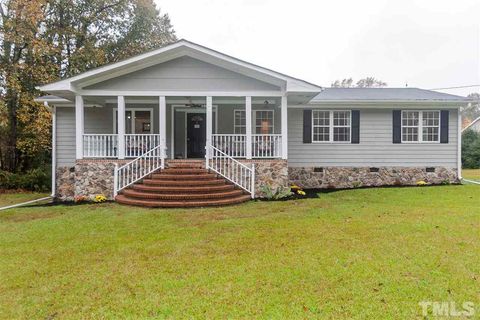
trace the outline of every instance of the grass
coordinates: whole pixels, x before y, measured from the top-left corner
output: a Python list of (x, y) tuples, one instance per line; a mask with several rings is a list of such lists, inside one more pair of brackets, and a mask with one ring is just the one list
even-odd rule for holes
[(2, 207), (20, 203), (45, 197), (46, 197), (50, 194), (46, 193), (28, 192), (14, 193), (11, 191), (2, 193), (0, 189), (0, 207)]
[(471, 180), (480, 181), (480, 169), (462, 169), (462, 174), (463, 178), (469, 179)]
[(319, 194), (319, 198), (280, 202), (251, 202), (238, 206), (210, 209), (155, 210), (122, 206), (111, 203), (99, 205), (67, 205), (20, 208), (0, 212), (0, 318), (71, 319), (94, 319), (231, 318), (305, 319), (314, 318), (339, 319), (405, 319), (422, 318), (419, 301), (455, 301), (459, 306), (465, 301), (473, 301), (479, 314), (480, 260), (480, 188), (476, 185), (405, 188), (358, 189)]

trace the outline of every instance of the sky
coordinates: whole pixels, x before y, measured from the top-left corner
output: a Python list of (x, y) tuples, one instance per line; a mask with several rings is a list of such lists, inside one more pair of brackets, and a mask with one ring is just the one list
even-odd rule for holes
[[(429, 89), (473, 85), (480, 85), (480, 0), (402, 0), (398, 1), (386, 0), (315, 0), (155, 0), (161, 12), (169, 14), (178, 38), (183, 38), (247, 61), (323, 86), (329, 86), (334, 80), (352, 77), (355, 81), (368, 76), (373, 76), (388, 83), (388, 87), (417, 87)], [(462, 89), (440, 90), (447, 93), (466, 95), (472, 92), (480, 92), (480, 86)]]

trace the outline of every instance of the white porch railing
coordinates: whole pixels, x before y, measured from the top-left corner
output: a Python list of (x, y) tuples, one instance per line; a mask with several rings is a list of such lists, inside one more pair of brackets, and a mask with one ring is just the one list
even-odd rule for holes
[(281, 134), (252, 134), (252, 158), (280, 158), (282, 155), (281, 147), (282, 145), (282, 138)]
[[(282, 138), (281, 134), (252, 134), (252, 158), (281, 158), (282, 154)], [(216, 148), (230, 156), (237, 158), (242, 158), (246, 157), (246, 134), (212, 134), (212, 145)]]
[(116, 158), (118, 155), (118, 136), (115, 134), (83, 134), (83, 153), (84, 157), (91, 158)]
[(242, 134), (212, 134), (212, 145), (216, 148), (229, 155), (233, 157), (238, 157), (242, 158), (246, 156), (246, 135)]
[(250, 167), (240, 162), (214, 146), (209, 146), (206, 150), (206, 167), (211, 170), (220, 175), (251, 194), (251, 197), (254, 198), (255, 190), (255, 168), (253, 163)]
[(160, 134), (125, 134), (125, 157), (130, 158), (135, 158), (140, 156), (150, 150), (160, 145)]
[(114, 196), (118, 195), (118, 192), (157, 170), (164, 168), (164, 158), (165, 154), (163, 146), (158, 145), (135, 159), (120, 167), (115, 166), (114, 177)]

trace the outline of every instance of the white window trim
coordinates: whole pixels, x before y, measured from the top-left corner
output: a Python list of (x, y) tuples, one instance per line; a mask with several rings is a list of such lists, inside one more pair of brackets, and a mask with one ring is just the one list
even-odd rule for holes
[[(311, 124), (311, 131), (312, 143), (325, 144), (351, 144), (352, 136), (352, 114), (351, 110), (334, 110), (316, 109), (312, 109)], [(329, 141), (315, 141), (314, 138), (314, 127), (313, 118), (314, 111), (318, 111), (329, 112)], [(334, 118), (333, 116), (334, 112), (348, 112), (350, 117), (349, 134), (349, 140), (347, 141), (334, 141)], [(348, 127), (346, 126), (335, 126), (338, 127)]]
[(272, 114), (272, 133), (270, 134), (275, 134), (275, 114), (274, 110), (270, 109), (261, 109), (257, 110), (252, 110), (254, 111), (253, 114), (254, 114), (253, 119), (253, 124), (252, 128), (253, 128), (255, 132), (252, 134), (263, 134), (261, 133), (257, 133), (257, 127), (256, 122), (257, 116), (257, 112), (271, 112)]
[[(401, 143), (404, 144), (436, 144), (440, 143), (441, 129), (441, 114), (440, 110), (412, 110), (409, 109), (405, 110), (401, 110)], [(438, 128), (438, 137), (436, 141), (423, 141), (423, 112), (438, 112), (439, 117)], [(419, 114), (419, 125), (417, 126), (418, 130), (418, 140), (416, 141), (404, 141), (403, 138), (403, 128), (406, 127), (413, 127), (411, 126), (404, 126), (403, 123), (403, 116), (404, 112), (418, 112)], [(429, 127), (433, 127), (431, 126), (426, 126)]]
[[(154, 109), (152, 108), (125, 108), (125, 112), (130, 111), (132, 112), (131, 127), (132, 125), (132, 132), (135, 132), (135, 120), (134, 122), (135, 116), (135, 111), (149, 111), (150, 113), (150, 120), (151, 130), (150, 134), (154, 134), (154, 129), (155, 129), (153, 120), (154, 116)], [(117, 107), (113, 108), (113, 131), (114, 135), (117, 130), (117, 124), (116, 113), (118, 109)], [(125, 123), (129, 120), (125, 119)]]
[[(244, 113), (247, 112), (243, 109), (240, 109), (238, 108), (233, 110), (234, 112), (233, 111), (234, 123), (234, 129), (233, 127), (234, 134), (242, 134), (240, 133), (236, 133), (235, 130), (237, 127), (238, 126), (240, 128), (244, 126), (240, 125), (237, 125), (236, 116), (235, 116), (237, 111), (244, 112)], [(245, 133), (246, 131), (246, 123), (245, 125)], [(246, 119), (246, 113), (245, 115), (245, 121)]]

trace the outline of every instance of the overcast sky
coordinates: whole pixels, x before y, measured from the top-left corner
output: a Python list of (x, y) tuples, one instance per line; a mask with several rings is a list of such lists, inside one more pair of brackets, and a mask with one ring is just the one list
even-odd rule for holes
[[(353, 0), (349, 1), (267, 0), (155, 0), (161, 11), (169, 14), (178, 36), (244, 60), (324, 86), (329, 86), (334, 80), (352, 77), (356, 80), (368, 76), (374, 76), (387, 82), (390, 87), (404, 87), (407, 82), (409, 86), (429, 89), (434, 88), (480, 84), (480, 0), (412, 0), (386, 1)], [(463, 95), (473, 92), (480, 92), (480, 87), (466, 89), (448, 90), (444, 92)]]

